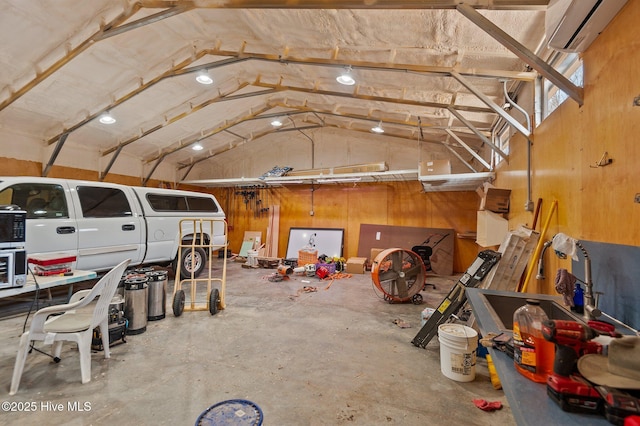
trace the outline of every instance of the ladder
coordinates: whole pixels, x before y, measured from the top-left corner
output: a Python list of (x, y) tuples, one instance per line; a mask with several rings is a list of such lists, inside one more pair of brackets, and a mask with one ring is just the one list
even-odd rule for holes
[(491, 250), (484, 250), (479, 253), (476, 259), (454, 286), (451, 290), (414, 338), (412, 342), (415, 346), (425, 348), (432, 338), (437, 334), (438, 326), (447, 322), (452, 315), (456, 314), (465, 303), (466, 299), (465, 289), (468, 287), (476, 287), (485, 277), (491, 269), (501, 259), (501, 253)]

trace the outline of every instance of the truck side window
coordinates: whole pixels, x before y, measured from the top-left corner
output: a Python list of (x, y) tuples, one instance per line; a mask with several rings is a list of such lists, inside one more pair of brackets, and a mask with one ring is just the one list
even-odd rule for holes
[(188, 206), (189, 211), (199, 211), (214, 212), (218, 212), (218, 207), (214, 201), (210, 198), (205, 197), (201, 197), (187, 196), (187, 200)]
[(27, 219), (45, 219), (68, 218), (68, 210), (64, 190), (61, 185), (53, 184), (29, 183), (21, 183), (4, 189), (0, 195), (0, 199), (7, 200), (9, 204), (15, 204), (19, 206), (27, 212)]
[(218, 207), (213, 199), (206, 197), (184, 196), (179, 196), (155, 194), (147, 194), (147, 199), (154, 211), (182, 212), (193, 211), (214, 212), (218, 212)]
[(103, 187), (77, 186), (77, 193), (82, 209), (83, 217), (88, 218), (123, 217), (132, 216), (132, 210), (125, 194), (120, 189)]

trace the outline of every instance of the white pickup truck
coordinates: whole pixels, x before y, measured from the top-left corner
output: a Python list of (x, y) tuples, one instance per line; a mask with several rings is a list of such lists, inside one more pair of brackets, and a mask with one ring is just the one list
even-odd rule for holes
[[(56, 253), (76, 256), (75, 269), (102, 271), (110, 269), (125, 259), (131, 259), (131, 265), (152, 264), (171, 265), (175, 268), (179, 260), (183, 277), (189, 277), (193, 270), (196, 277), (205, 268), (208, 252), (197, 246), (193, 252), (186, 246), (193, 238), (187, 227), (179, 228), (179, 220), (187, 218), (215, 218), (213, 229), (196, 233), (205, 237), (203, 244), (224, 245), (226, 241), (224, 220), (225, 214), (213, 195), (198, 192), (130, 186), (100, 182), (20, 176), (16, 177), (0, 177), (0, 205), (16, 205), (27, 212), (26, 237), (27, 256)], [(182, 258), (177, 260), (180, 234), (183, 240)]]

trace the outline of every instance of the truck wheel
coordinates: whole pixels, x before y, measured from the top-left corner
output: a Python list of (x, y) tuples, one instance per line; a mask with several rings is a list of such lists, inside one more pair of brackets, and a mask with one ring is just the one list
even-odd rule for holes
[(182, 255), (180, 260), (181, 264), (181, 278), (186, 279), (191, 278), (193, 272), (193, 277), (198, 277), (202, 272), (206, 266), (207, 258), (205, 250), (199, 246), (193, 249), (187, 248), (182, 250)]

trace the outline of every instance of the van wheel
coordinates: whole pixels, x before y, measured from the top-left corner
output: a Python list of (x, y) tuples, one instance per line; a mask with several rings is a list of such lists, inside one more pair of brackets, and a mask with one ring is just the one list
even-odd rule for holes
[(207, 258), (205, 250), (199, 247), (193, 248), (195, 249), (187, 248), (183, 249), (180, 261), (181, 263), (181, 272), (180, 274), (182, 279), (187, 279), (192, 277), (198, 277), (202, 272), (206, 266)]

